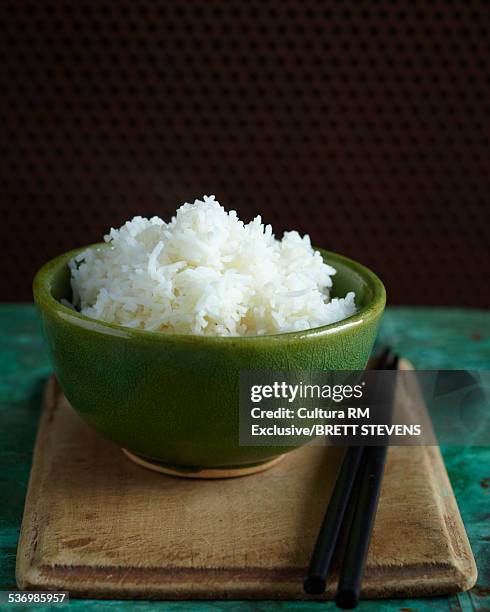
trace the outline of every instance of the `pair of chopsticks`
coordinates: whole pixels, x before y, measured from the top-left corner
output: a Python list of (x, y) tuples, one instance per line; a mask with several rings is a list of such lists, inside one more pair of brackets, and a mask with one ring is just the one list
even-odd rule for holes
[[(349, 528), (344, 525), (348, 506), (352, 507), (353, 513), (340, 572), (340, 576), (335, 600), (338, 607), (350, 609), (356, 607), (359, 601), (362, 580), (379, 498), (386, 456), (387, 445), (365, 447), (359, 446), (347, 448), (336, 482), (315, 546), (304, 582), (304, 591), (310, 594), (317, 595), (324, 593), (326, 586), (326, 579), (331, 567), (333, 557), (341, 531)], [(399, 358), (388, 348), (382, 353), (377, 365), (376, 370), (397, 370)], [(386, 391), (385, 400), (392, 406), (394, 399), (395, 385)]]

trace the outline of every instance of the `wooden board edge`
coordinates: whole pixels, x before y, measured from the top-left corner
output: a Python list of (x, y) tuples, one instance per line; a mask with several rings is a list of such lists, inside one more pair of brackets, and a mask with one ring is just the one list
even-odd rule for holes
[[(176, 568), (170, 576), (167, 569), (150, 569), (104, 567), (94, 568), (31, 566), (25, 577), (25, 589), (29, 588), (50, 590), (63, 588), (69, 592), (71, 597), (98, 599), (123, 599), (200, 600), (229, 599), (326, 600), (333, 599), (335, 591), (333, 582), (329, 584), (323, 597), (316, 598), (308, 596), (302, 589), (303, 569), (287, 570), (283, 573), (273, 570), (268, 571), (261, 568), (245, 568), (241, 570)], [(362, 591), (363, 599), (383, 599), (401, 597), (422, 597), (452, 595), (460, 592), (451, 573), (452, 567), (438, 568), (437, 582), (433, 581), (434, 573), (429, 581), (420, 580), (420, 574), (426, 572), (429, 576), (434, 568), (429, 563), (414, 569), (414, 573), (402, 581), (388, 568), (380, 568), (377, 579), (383, 581), (380, 586), (369, 586)], [(113, 584), (104, 577), (110, 575)]]
[[(432, 484), (438, 483), (444, 490), (437, 491), (434, 497), (440, 501), (440, 518), (445, 527), (448, 542), (452, 550), (454, 563), (450, 567), (454, 580), (458, 587), (458, 592), (463, 592), (469, 590), (475, 585), (478, 575), (476, 563), (451, 483), (446, 468), (440, 447), (436, 446), (425, 446), (429, 473), (433, 473)], [(400, 364), (400, 370), (414, 370), (413, 364), (402, 357)], [(420, 403), (425, 404), (421, 390), (417, 388)], [(454, 521), (450, 526), (448, 523), (448, 517), (454, 517)]]
[[(31, 471), (29, 478), (23, 514), (17, 549), (16, 562), (16, 582), (19, 589), (24, 590), (30, 586), (43, 586), (43, 582), (36, 565), (34, 556), (37, 549), (37, 541), (38, 531), (37, 527), (38, 505), (42, 488), (41, 481), (37, 474), (43, 474), (43, 466), (46, 454), (44, 450), (49, 440), (49, 426), (53, 419), (57, 406), (60, 391), (55, 376), (51, 375), (48, 379), (44, 390), (42, 406), (42, 411), (34, 446)], [(32, 516), (32, 520), (27, 520)]]
[[(445, 526), (448, 541), (451, 547), (455, 563), (450, 566), (459, 592), (463, 592), (472, 588), (476, 583), (478, 575), (477, 566), (451, 483), (446, 468), (440, 447), (436, 446), (425, 446), (429, 471), (437, 471), (437, 477), (432, 478), (432, 483), (438, 482), (444, 487), (445, 491), (438, 491), (436, 497), (440, 502), (441, 520)], [(412, 363), (403, 357), (400, 361), (399, 370), (414, 370)], [(419, 388), (417, 388), (420, 402), (425, 405), (425, 401)], [(454, 516), (454, 521), (453, 525), (448, 525), (448, 516)]]
[[(426, 447), (430, 467), (438, 471), (438, 476), (435, 480), (442, 484), (447, 494), (441, 494), (437, 496), (441, 504), (441, 519), (445, 526), (448, 541), (452, 549), (454, 562), (452, 566), (455, 580), (459, 588), (459, 592), (463, 592), (472, 588), (476, 583), (478, 576), (477, 566), (459, 508), (445, 465), (440, 448), (435, 446)], [(452, 517), (452, 523), (449, 522), (449, 517)]]

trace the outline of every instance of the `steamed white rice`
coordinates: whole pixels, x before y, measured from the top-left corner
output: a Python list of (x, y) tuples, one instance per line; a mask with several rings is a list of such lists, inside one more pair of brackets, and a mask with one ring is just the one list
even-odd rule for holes
[(320, 254), (313, 249), (308, 234), (302, 237), (295, 231), (285, 232), (282, 240), (276, 240), (269, 225), (264, 226), (259, 215), (247, 225), (239, 220), (235, 211), (226, 212), (213, 196), (204, 196), (203, 200), (181, 206), (168, 224), (156, 216), (150, 219), (137, 216), (104, 237), (107, 246), (85, 251), (70, 262), (73, 303), (83, 314), (96, 319), (129, 327), (173, 333), (226, 336), (261, 335), (309, 329), (344, 319), (356, 311), (353, 291), (342, 299), (330, 299), (329, 294), (335, 269), (325, 263)]

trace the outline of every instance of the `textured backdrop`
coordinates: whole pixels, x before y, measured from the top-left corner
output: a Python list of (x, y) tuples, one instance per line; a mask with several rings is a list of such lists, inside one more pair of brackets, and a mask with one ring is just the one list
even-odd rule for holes
[(157, 214), (167, 218), (181, 202), (212, 193), (246, 219), (259, 212), (280, 233), (289, 227), (310, 233), (315, 244), (355, 257), (375, 269), (386, 283), (391, 303), (487, 305), (489, 202), (490, 5), (486, 2), (267, 2), (169, 1), (65, 2), (5, 0), (0, 3), (1, 230), (0, 299), (30, 299), (30, 283), (34, 272), (44, 260), (69, 248), (98, 240), (111, 225), (118, 225), (133, 214)]

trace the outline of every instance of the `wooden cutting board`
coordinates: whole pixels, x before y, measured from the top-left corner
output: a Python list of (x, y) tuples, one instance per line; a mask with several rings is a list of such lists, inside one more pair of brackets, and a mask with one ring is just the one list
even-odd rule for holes
[[(309, 599), (302, 590), (302, 580), (343, 454), (342, 448), (305, 447), (288, 454), (283, 461), (264, 473), (236, 479), (199, 481), (175, 478), (148, 471), (130, 462), (116, 446), (100, 437), (79, 419), (60, 391), (54, 379), (49, 380), (34, 456), (17, 557), (17, 580), (20, 588), (68, 590), (72, 596), (98, 598), (218, 599), (222, 598)], [(454, 593), (471, 587), (476, 581), (476, 566), (439, 450), (435, 447), (390, 447), (385, 476), (364, 582), (364, 598), (408, 597)], [(334, 583), (329, 581), (326, 596), (332, 598)]]

